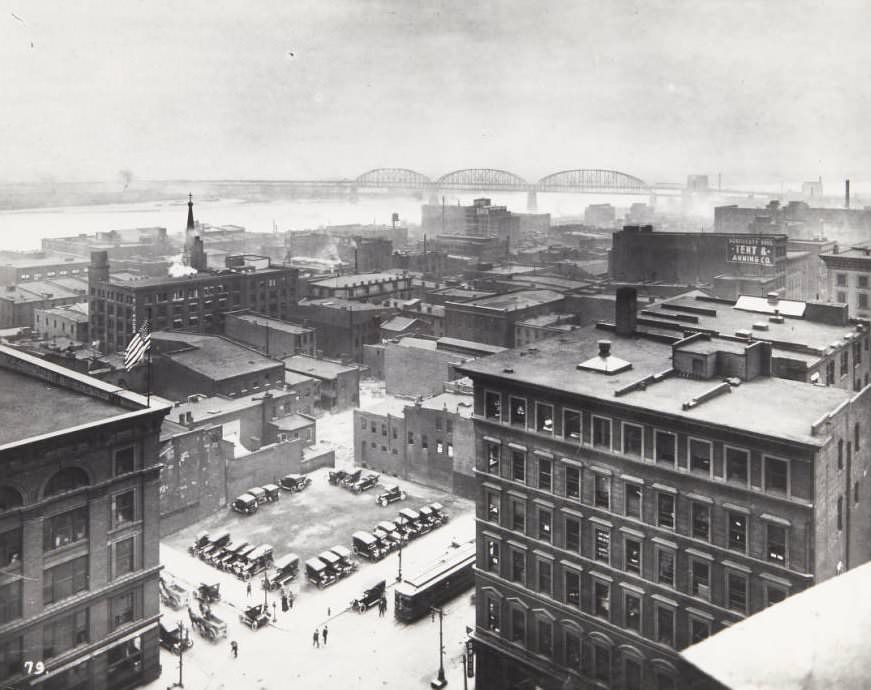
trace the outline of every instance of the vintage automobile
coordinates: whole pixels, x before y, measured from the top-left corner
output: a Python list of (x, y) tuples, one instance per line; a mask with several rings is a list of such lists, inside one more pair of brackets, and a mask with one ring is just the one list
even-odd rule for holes
[(341, 485), (341, 483), (348, 474), (345, 470), (341, 470), (330, 471), (328, 476), (328, 480), (330, 484), (337, 485)]
[(303, 490), (311, 484), (311, 478), (305, 475), (295, 474), (289, 474), (279, 480), (279, 485), (284, 489), (291, 492), (298, 492)]
[(255, 498), (258, 504), (262, 505), (268, 502), (267, 491), (262, 487), (254, 487), (246, 491), (247, 493)]
[(274, 484), (267, 484), (262, 487), (265, 492), (266, 496), (266, 502), (272, 503), (273, 502), (277, 502), (280, 498), (280, 489), (278, 485)]
[(368, 532), (364, 531), (357, 531), (352, 536), (352, 547), (354, 553), (370, 561), (376, 561), (381, 559), (385, 555), (381, 547), (377, 538)]
[(199, 551), (198, 556), (202, 561), (208, 561), (212, 554), (218, 552), (226, 546), (230, 541), (230, 531), (224, 530), (210, 540), (210, 544)]
[(245, 608), (239, 617), (241, 623), (253, 630), (257, 630), (269, 624), (271, 619), (266, 604), (261, 603), (256, 605)]
[(406, 533), (411, 538), (415, 538), (429, 531), (432, 528), (422, 522), (420, 514), (415, 510), (408, 508), (404, 508), (399, 511), (396, 521), (400, 529)]
[(399, 486), (394, 484), (385, 485), (385, 490), (377, 496), (376, 503), (382, 506), (387, 506), (388, 504), (396, 501), (405, 500), (406, 496), (405, 492), (401, 490)]
[(221, 554), (211, 560), (211, 564), (220, 569), (225, 569), (228, 564), (233, 562), (237, 556), (251, 545), (246, 541), (240, 541), (238, 542), (234, 542), (226, 547)]
[(159, 579), (159, 591), (161, 602), (165, 605), (175, 610), (180, 608), (187, 603), (189, 599), (188, 592), (174, 581), (165, 579), (161, 576)]
[(337, 576), (325, 562), (318, 557), (309, 559), (305, 562), (306, 574), (307, 580), (319, 588), (323, 588), (333, 583), (337, 580)]
[(209, 564), (217, 567), (218, 562), (229, 554), (234, 552), (235, 550), (241, 544), (238, 542), (229, 541), (224, 545), (211, 551), (203, 560)]
[(336, 579), (339, 579), (347, 574), (342, 567), (342, 559), (336, 554), (330, 550), (327, 550), (320, 553), (317, 557), (326, 564), (333, 575), (335, 575)]
[(227, 636), (227, 625), (223, 620), (213, 614), (209, 605), (201, 605), (201, 614), (197, 614), (188, 606), (188, 611), (192, 626), (200, 634), (213, 642), (219, 639)]
[(256, 512), (259, 508), (260, 504), (257, 500), (256, 497), (249, 493), (245, 493), (235, 498), (230, 507), (235, 511), (243, 514), (250, 515)]
[(254, 544), (247, 543), (234, 553), (228, 554), (221, 560), (218, 562), (217, 567), (225, 571), (233, 571), (234, 568), (241, 563), (247, 562), (248, 555), (258, 547)]
[(378, 522), (372, 533), (391, 551), (395, 550), (401, 547), (408, 540), (399, 531), (395, 524), (391, 521), (384, 521)]
[(434, 521), (437, 527), (449, 521), (449, 517), (441, 503), (435, 502), (428, 505), (431, 510)]
[(193, 593), (194, 598), (205, 604), (211, 604), (221, 600), (220, 591), (220, 582), (213, 585), (208, 585), (202, 582)]
[(380, 475), (374, 473), (370, 473), (361, 478), (350, 487), (352, 492), (356, 493), (360, 493), (374, 487), (378, 482), (380, 478)]
[(295, 554), (291, 553), (283, 556), (274, 561), (273, 566), (274, 571), (265, 579), (265, 586), (270, 590), (278, 589), (292, 581), (296, 577), (299, 567), (299, 557)]
[(273, 563), (273, 549), (271, 545), (263, 544), (250, 552), (245, 560), (238, 563), (234, 566), (233, 571), (240, 579), (247, 580), (264, 571)]
[(196, 536), (192, 545), (188, 549), (189, 553), (194, 556), (198, 556), (200, 551), (211, 543), (208, 532), (206, 531), (201, 531)]
[(353, 559), (351, 551), (346, 547), (341, 545), (337, 545), (330, 548), (329, 551), (336, 555), (339, 560), (336, 566), (343, 576), (349, 575), (358, 569), (359, 563), (354, 559)]
[(159, 643), (161, 646), (175, 654), (180, 654), (181, 650), (185, 650), (193, 647), (193, 641), (190, 636), (189, 631), (182, 626), (180, 622), (175, 628), (168, 628), (161, 621), (159, 624)]
[(373, 606), (377, 605), (380, 600), (385, 596), (386, 584), (385, 580), (381, 580), (365, 590), (362, 595), (351, 602), (351, 608), (363, 613)]
[(340, 485), (344, 488), (349, 489), (361, 478), (362, 474), (362, 469), (357, 469), (352, 472), (347, 473), (345, 477), (341, 480)]

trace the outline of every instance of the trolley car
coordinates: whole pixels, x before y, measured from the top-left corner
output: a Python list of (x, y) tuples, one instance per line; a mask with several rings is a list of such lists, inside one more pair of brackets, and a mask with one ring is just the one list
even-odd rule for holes
[(404, 622), (412, 622), (422, 617), (430, 612), (431, 607), (440, 605), (472, 587), (474, 583), (473, 567), (475, 560), (475, 545), (473, 541), (460, 544), (456, 544), (436, 562), (432, 564), (416, 575), (405, 579), (395, 586), (395, 605), (394, 609), (396, 618)]

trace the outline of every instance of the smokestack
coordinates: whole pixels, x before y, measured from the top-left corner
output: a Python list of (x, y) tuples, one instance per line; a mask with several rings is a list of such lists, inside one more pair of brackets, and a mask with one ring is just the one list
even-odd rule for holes
[(89, 278), (96, 282), (104, 282), (109, 280), (109, 270), (108, 253), (104, 250), (90, 252), (90, 259)]
[(357, 273), (358, 271), (358, 250), (355, 245), (354, 254), (354, 272)]
[(616, 334), (623, 336), (632, 336), (636, 330), (637, 308), (637, 292), (635, 288), (629, 287), (622, 287), (617, 289), (616, 296)]
[(850, 210), (850, 180), (846, 178), (845, 183), (845, 208)]

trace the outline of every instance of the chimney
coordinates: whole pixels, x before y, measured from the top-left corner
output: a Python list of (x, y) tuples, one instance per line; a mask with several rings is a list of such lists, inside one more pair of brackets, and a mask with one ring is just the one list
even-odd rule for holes
[(354, 272), (357, 273), (358, 271), (358, 250), (355, 246), (354, 251)]
[(850, 180), (846, 178), (845, 183), (845, 208), (850, 210)]
[(779, 300), (779, 293), (775, 291), (767, 292), (767, 299), (768, 303), (774, 305), (778, 304)]
[(207, 259), (204, 248), (204, 244), (202, 238), (198, 236), (193, 238), (190, 257), (190, 266), (199, 272), (207, 270)]
[(106, 250), (91, 251), (91, 262), (89, 270), (89, 278), (96, 282), (106, 282), (109, 278), (109, 269), (108, 254)]
[(608, 358), (611, 353), (611, 340), (598, 340), (599, 357), (604, 358)]
[(636, 330), (637, 306), (637, 292), (635, 288), (631, 287), (619, 287), (616, 293), (616, 334), (623, 336), (630, 336), (634, 334)]

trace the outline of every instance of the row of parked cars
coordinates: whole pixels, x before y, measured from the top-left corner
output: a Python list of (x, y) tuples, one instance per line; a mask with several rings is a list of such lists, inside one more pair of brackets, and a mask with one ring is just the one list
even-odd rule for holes
[(359, 531), (352, 534), (353, 549), (354, 553), (371, 561), (380, 560), (393, 551), (399, 549), (409, 541), (427, 533), (447, 522), (449, 517), (440, 503), (431, 503), (416, 510), (405, 508), (400, 510), (395, 520), (385, 520), (378, 523), (371, 532)]
[(321, 589), (334, 583), (341, 579), (350, 575), (358, 569), (359, 563), (352, 557), (352, 553), (346, 546), (337, 545), (306, 561), (306, 579), (317, 587)]
[(371, 472), (363, 476), (363, 471), (359, 469), (349, 472), (341, 470), (330, 471), (328, 477), (329, 483), (346, 489), (354, 493), (361, 493), (374, 487), (380, 479), (380, 475)]
[(199, 533), (195, 538), (194, 542), (189, 548), (189, 553), (206, 563), (226, 572), (230, 572), (243, 580), (248, 580), (267, 569), (272, 564), (274, 559), (272, 546), (268, 544), (253, 544), (246, 541), (231, 541), (230, 534), (228, 530), (223, 530), (216, 535), (211, 536), (205, 531)]
[(267, 484), (261, 487), (255, 487), (238, 496), (231, 504), (231, 508), (235, 511), (246, 515), (250, 515), (258, 511), (260, 506), (269, 503), (277, 502), (280, 498), (281, 489), (292, 493), (301, 491), (311, 484), (311, 480), (308, 476), (299, 474), (289, 474), (279, 480), (278, 484)]

